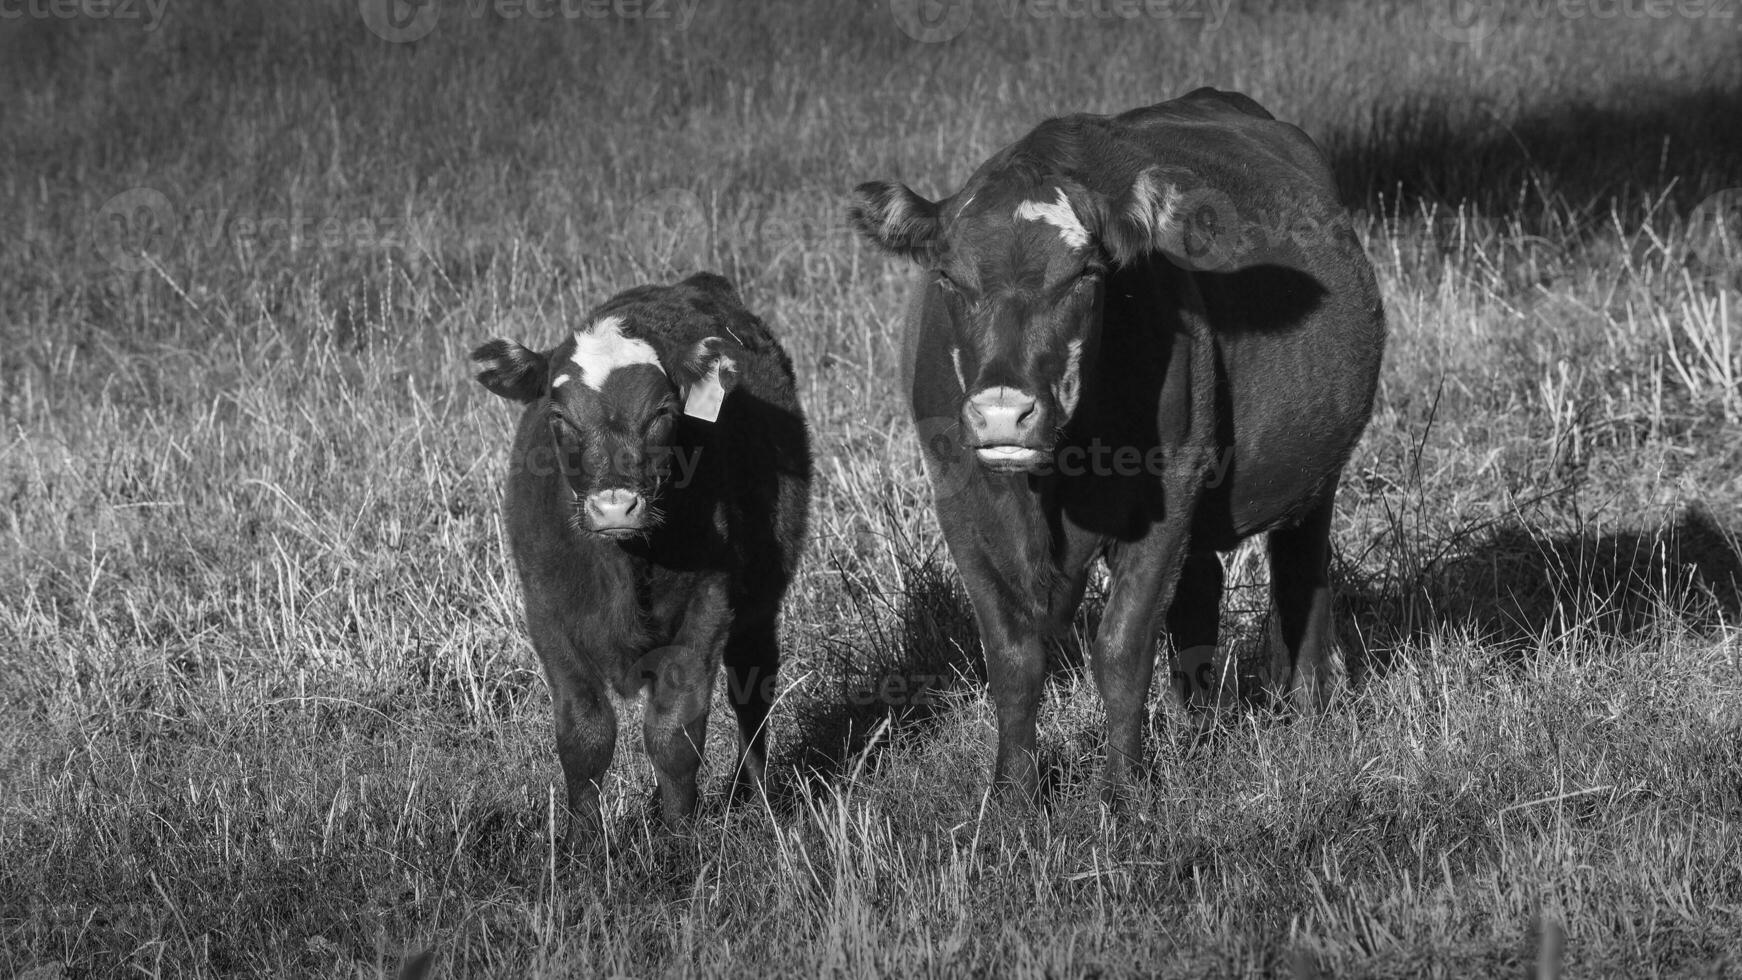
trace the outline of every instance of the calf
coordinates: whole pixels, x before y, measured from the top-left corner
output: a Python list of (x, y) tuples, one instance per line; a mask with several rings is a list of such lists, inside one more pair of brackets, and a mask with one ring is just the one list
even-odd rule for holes
[(508, 538), (524, 593), (526, 623), (552, 692), (557, 746), (567, 785), (570, 845), (582, 843), (600, 828), (599, 788), (616, 744), (616, 718), (611, 697), (646, 692), (644, 743), (657, 775), (663, 819), (669, 827), (693, 813), (713, 681), (723, 662), (741, 739), (732, 794), (761, 787), (766, 729), (778, 661), (777, 615), (805, 538), (812, 461), (790, 360), (763, 322), (746, 310), (728, 280), (700, 273), (674, 286), (640, 286), (616, 295), (554, 349), (540, 353), (508, 340), (492, 340), (473, 352), (480, 384), (524, 406), (510, 455), (504, 507)]
[(1111, 567), (1110, 593), (1091, 661), (1108, 716), (1104, 794), (1114, 800), (1141, 765), (1143, 717), (1163, 615), (1176, 649), (1215, 645), (1223, 581), (1217, 553), (1252, 535), (1268, 532), (1273, 604), (1269, 682), (1276, 696), (1315, 706), (1328, 694), (1328, 533), (1338, 476), (1370, 417), (1384, 339), (1383, 313), (1370, 264), (1338, 201), (1325, 156), (1309, 138), (1242, 95), (1201, 89), (1179, 99), (1113, 116), (1079, 115), (1048, 121), (983, 164), (955, 195), (936, 203), (893, 181), (861, 184), (849, 218), (869, 241), (925, 269), (906, 320), (904, 369), (943, 534), (968, 588), (982, 633), (998, 728), (994, 784), (1028, 796), (1037, 791), (1036, 720), (1044, 669), (1043, 635), (1068, 627), (1097, 556)]

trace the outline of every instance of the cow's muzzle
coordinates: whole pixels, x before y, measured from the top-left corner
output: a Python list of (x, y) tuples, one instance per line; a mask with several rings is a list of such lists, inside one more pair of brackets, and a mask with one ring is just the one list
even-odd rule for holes
[(625, 538), (639, 533), (643, 530), (648, 508), (645, 500), (640, 494), (624, 489), (611, 489), (592, 493), (586, 498), (583, 511), (588, 530), (610, 538)]
[(1044, 408), (1035, 397), (1017, 388), (998, 386), (980, 390), (967, 399), (961, 412), (966, 445), (972, 448), (981, 464), (996, 471), (1023, 471), (1033, 469), (1049, 456), (1051, 448), (1045, 438), (1047, 430)]

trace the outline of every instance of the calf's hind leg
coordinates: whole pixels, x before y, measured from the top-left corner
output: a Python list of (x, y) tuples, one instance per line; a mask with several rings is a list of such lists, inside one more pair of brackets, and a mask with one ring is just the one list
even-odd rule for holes
[(776, 621), (770, 616), (751, 623), (738, 622), (727, 641), (724, 657), (729, 701), (735, 714), (739, 730), (739, 758), (733, 774), (731, 795), (735, 800), (762, 791), (766, 767), (766, 726), (771, 708), (779, 659)]

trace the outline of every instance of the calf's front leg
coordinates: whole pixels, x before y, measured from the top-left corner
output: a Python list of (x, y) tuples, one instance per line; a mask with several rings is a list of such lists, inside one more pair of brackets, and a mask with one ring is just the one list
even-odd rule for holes
[(611, 762), (616, 742), (617, 722), (615, 711), (602, 680), (582, 666), (584, 659), (558, 631), (534, 629), (534, 639), (552, 695), (556, 745), (566, 784), (568, 819), (564, 842), (569, 849), (587, 848), (601, 837), (600, 783)]

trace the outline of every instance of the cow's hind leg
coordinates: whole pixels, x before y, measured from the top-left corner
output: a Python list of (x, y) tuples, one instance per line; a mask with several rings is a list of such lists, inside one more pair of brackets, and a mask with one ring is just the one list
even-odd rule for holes
[(1173, 675), (1172, 689), (1178, 705), (1185, 706), (1192, 701), (1194, 690), (1211, 691), (1217, 686), (1213, 662), (1219, 640), (1220, 606), (1224, 588), (1224, 572), (1220, 557), (1213, 551), (1198, 551), (1190, 554), (1180, 572), (1180, 577), (1167, 617), (1167, 627), (1178, 669)]
[(771, 615), (751, 623), (737, 623), (727, 642), (724, 657), (729, 702), (735, 714), (739, 730), (739, 756), (732, 778), (732, 797), (738, 800), (762, 791), (766, 767), (766, 726), (772, 703), (779, 660), (776, 621)]
[(1330, 660), (1331, 592), (1329, 578), (1329, 529), (1332, 505), (1329, 498), (1296, 527), (1270, 531), (1269, 542), (1273, 610), (1269, 634), (1270, 657), (1268, 685), (1274, 704), (1290, 703), (1302, 710), (1317, 710), (1329, 702), (1334, 684)]

